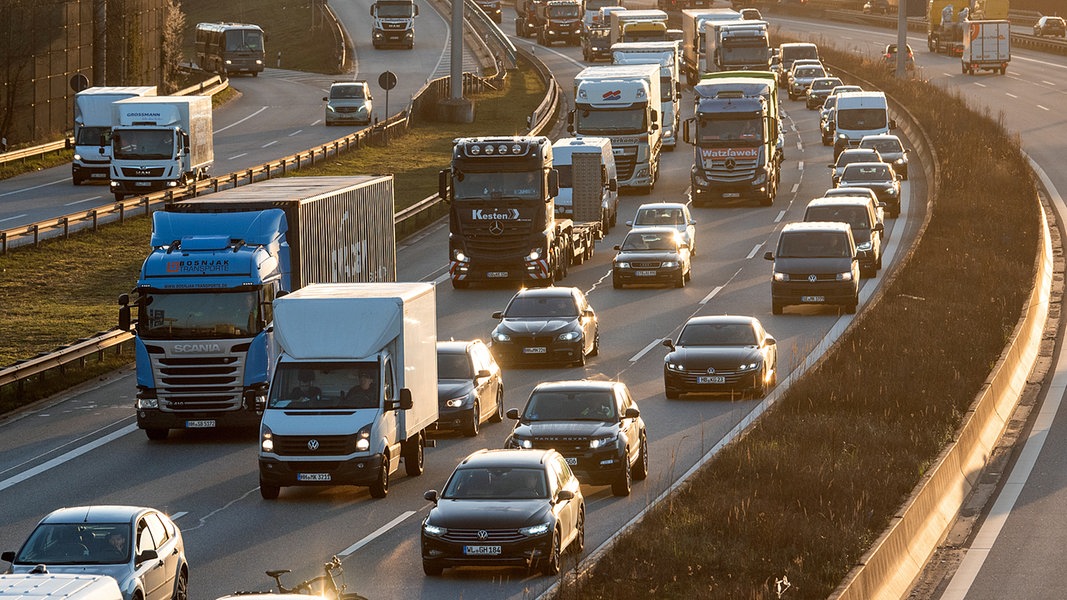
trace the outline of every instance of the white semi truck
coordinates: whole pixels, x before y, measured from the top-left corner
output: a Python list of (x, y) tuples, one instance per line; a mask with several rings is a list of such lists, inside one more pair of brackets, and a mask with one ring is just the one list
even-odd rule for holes
[(184, 187), (196, 180), (207, 178), (213, 165), (212, 103), (210, 96), (158, 96), (154, 97), (132, 97), (112, 103), (112, 139), (111, 190), (118, 201), (128, 195)]
[(343, 283), (310, 285), (274, 300), (274, 335), (278, 356), (260, 428), (259, 469), (260, 490), (263, 499), (277, 499), (282, 487), (304, 485), (368, 485), (372, 498), (386, 497), (391, 476), (399, 470), (402, 459), (408, 477), (423, 474), (427, 429), (438, 420), (435, 287), (426, 283)]
[(661, 131), (664, 149), (673, 150), (677, 143), (680, 120), (680, 101), (681, 97), (680, 76), (681, 51), (679, 41), (659, 41), (657, 42), (627, 42), (614, 44), (611, 48), (613, 64), (623, 65), (630, 64), (656, 64), (660, 65)]
[(117, 101), (133, 97), (156, 96), (157, 91), (155, 86), (98, 86), (85, 89), (75, 95), (74, 104), (74, 154), (72, 162), (72, 180), (74, 185), (80, 185), (88, 179), (108, 180), (112, 153), (111, 145), (112, 125), (112, 104)]
[(574, 77), (575, 93), (575, 108), (568, 116), (568, 130), (571, 134), (606, 137), (611, 140), (618, 172), (619, 186), (637, 189), (645, 193), (651, 193), (659, 173), (662, 133), (660, 122), (660, 67), (656, 64), (589, 66)]

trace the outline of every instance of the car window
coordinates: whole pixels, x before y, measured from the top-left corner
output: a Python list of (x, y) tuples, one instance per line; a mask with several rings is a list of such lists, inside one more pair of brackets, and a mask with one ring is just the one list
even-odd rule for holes
[(559, 489), (565, 488), (575, 476), (563, 456), (556, 456), (554, 461), (555, 469), (554, 469), (557, 473)]
[(757, 341), (754, 331), (750, 325), (743, 323), (690, 323), (685, 326), (679, 336), (678, 345), (683, 346), (741, 346), (756, 345)]
[(805, 221), (815, 221), (844, 222), (849, 224), (853, 230), (863, 230), (870, 229), (871, 225), (868, 210), (862, 206), (813, 206), (808, 208), (805, 214)]
[(522, 416), (524, 421), (606, 421), (618, 418), (612, 392), (600, 390), (581, 390), (579, 391), (547, 391), (535, 392), (528, 401)]
[(544, 470), (539, 468), (481, 467), (470, 467), (457, 470), (453, 475), (442, 494), (442, 498), (457, 499), (490, 499), (511, 498), (530, 499), (547, 497), (547, 483)]
[(848, 246), (847, 237), (838, 231), (804, 231), (783, 233), (780, 239), (776, 256), (783, 258), (841, 258), (851, 256), (851, 250)]
[(505, 311), (505, 316), (511, 318), (542, 317), (578, 317), (578, 310), (572, 298), (563, 297), (519, 296), (513, 299)]
[(872, 148), (882, 153), (900, 153), (904, 150), (901, 143), (898, 139), (890, 138), (884, 138), (886, 139), (881, 139), (861, 141), (860, 147), (868, 148)]
[(620, 249), (626, 251), (633, 251), (652, 250), (657, 251), (672, 250), (677, 248), (677, 243), (674, 235), (668, 235), (665, 233), (648, 233), (637, 231), (633, 231), (627, 235)]
[(151, 550), (155, 551), (158, 547), (152, 535), (152, 533), (145, 519), (141, 518), (138, 522), (137, 526), (136, 543), (136, 554), (140, 555), (147, 551)]
[(850, 164), (845, 169), (842, 176), (842, 180), (857, 181), (881, 181), (889, 178), (888, 168), (886, 166), (876, 165), (866, 166), (868, 165)]
[(472, 377), (471, 366), (466, 353), (459, 353), (450, 352), (446, 353), (438, 353), (438, 379), (468, 379)]
[(477, 356), (482, 367), (491, 371), (495, 363), (493, 357), (484, 343), (478, 343), (473, 348), (475, 356)]
[(168, 530), (161, 521), (158, 515), (152, 513), (145, 515), (144, 519), (151, 532), (157, 548), (162, 546), (168, 542), (170, 538), (170, 534)]

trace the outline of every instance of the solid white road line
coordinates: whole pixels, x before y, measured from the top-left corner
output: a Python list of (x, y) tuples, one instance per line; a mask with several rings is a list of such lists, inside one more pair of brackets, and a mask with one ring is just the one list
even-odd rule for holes
[(804, 169), (804, 162), (802, 161), (798, 161), (798, 165), (797, 166), (798, 170), (803, 171)]
[(24, 214), (21, 214), (13, 216), (0, 219), (0, 223), (1, 222), (17, 219), (28, 216), (25, 212)]
[(64, 179), (57, 180), (39, 185), (20, 189), (0, 194), (0, 198), (1, 197), (12, 195), (28, 191), (31, 191), (61, 183), (70, 182), (69, 178), (62, 178)]
[(237, 155), (236, 155), (229, 158), (229, 160), (235, 160), (235, 159), (243, 157), (247, 155), (247, 153), (242, 153)]
[(640, 351), (629, 359), (629, 362), (636, 362), (642, 358), (646, 354), (654, 348), (662, 343), (662, 338), (654, 340), (650, 343)]
[(711, 300), (716, 294), (724, 288), (721, 285), (716, 287), (701, 300), (699, 304), (705, 304)]
[(450, 275), (446, 270), (446, 272), (432, 281), (434, 286), (441, 285), (450, 280)]
[(268, 109), (268, 106), (263, 106), (257, 111), (227, 126), (215, 130), (214, 133), (217, 134), (228, 129), (240, 124), (254, 117), (259, 114)]
[(134, 423), (84, 445), (76, 448), (57, 457), (10, 478), (0, 481), (0, 491), (22, 482), (102, 446), (137, 430), (138, 426)]
[(792, 187), (791, 189), (791, 193), (794, 194), (796, 194), (799, 188), (799, 183), (795, 183)]
[(412, 515), (417, 511), (406, 511), (395, 518), (358, 542), (350, 546), (337, 554), (340, 557), (346, 557), (358, 550), (400, 523)]

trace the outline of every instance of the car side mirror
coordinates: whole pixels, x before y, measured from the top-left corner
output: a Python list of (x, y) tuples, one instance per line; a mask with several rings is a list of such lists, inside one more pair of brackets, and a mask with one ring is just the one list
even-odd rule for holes
[(828, 165), (827, 163), (827, 167), (831, 168), (835, 168), (837, 166), (833, 163), (829, 163)]
[(137, 555), (136, 563), (142, 563), (146, 561), (157, 559), (158, 557), (156, 550), (150, 550), (146, 550), (138, 555)]
[(481, 369), (475, 374), (474, 379), (480, 379), (487, 378), (491, 376), (491, 372), (486, 369)]
[(582, 312), (582, 316), (588, 318), (594, 318), (595, 314), (593, 310), (591, 309), (584, 309)]
[(675, 348), (674, 341), (669, 338), (667, 338), (662, 340), (661, 344), (666, 347), (672, 350), (672, 352)]
[(897, 127), (896, 121), (893, 119), (889, 119), (888, 124), (889, 129), (896, 129)]
[(514, 420), (519, 420), (519, 410), (515, 408), (512, 408), (507, 410), (505, 414), (507, 418)]
[(873, 231), (878, 232), (884, 231), (884, 227), (882, 223), (875, 223), (875, 224), (872, 228)]
[(776, 339), (772, 336), (768, 335), (766, 339), (766, 344), (769, 345), (776, 345)]
[(497, 311), (493, 313), (492, 314), (492, 318), (495, 319), (502, 319), (502, 311)]
[(330, 99), (328, 97), (324, 97), (321, 99), (325, 102), (326, 102)]
[(625, 223), (628, 227), (632, 227), (633, 225), (633, 221), (626, 221)]
[(630, 419), (634, 419), (640, 417), (640, 411), (635, 407), (630, 406), (626, 409), (624, 413), (624, 417)]
[(4, 551), (0, 556), (0, 560), (7, 562), (12, 563), (15, 556), (15, 551)]
[(773, 253), (771, 251), (767, 251), (764, 255), (764, 259), (769, 261), (773, 261), (774, 259)]
[(560, 502), (570, 500), (574, 498), (574, 493), (569, 490), (561, 490), (557, 493), (556, 498), (557, 502)]
[(438, 491), (430, 489), (424, 493), (424, 498), (428, 501), (434, 503), (436, 506), (438, 499)]

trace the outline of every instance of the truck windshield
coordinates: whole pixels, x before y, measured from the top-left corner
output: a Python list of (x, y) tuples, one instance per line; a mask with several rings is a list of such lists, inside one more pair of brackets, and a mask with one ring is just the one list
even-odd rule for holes
[(887, 112), (885, 108), (853, 108), (843, 109), (839, 107), (836, 112), (836, 128), (842, 130), (883, 130), (887, 128)]
[(543, 199), (541, 190), (542, 172), (540, 170), (523, 172), (498, 172), (486, 173), (462, 171), (453, 176), (454, 192), (454, 198), (458, 200), (466, 199), (505, 198), (534, 199)]
[(674, 79), (672, 75), (661, 75), (661, 96), (660, 98), (661, 102), (672, 102), (676, 94), (674, 87)]
[(563, 5), (559, 6), (549, 6), (547, 11), (550, 18), (575, 18), (579, 17), (580, 7), (579, 5)]
[(640, 27), (636, 29), (632, 28), (626, 28), (621, 40), (625, 42), (667, 41), (666, 28), (654, 28), (650, 29)]
[(302, 410), (346, 409), (376, 409), (380, 407), (379, 367), (377, 362), (346, 362), (342, 363), (322, 362), (283, 362), (278, 365), (270, 388), (267, 407), (271, 409)]
[(235, 52), (247, 51), (256, 52), (264, 51), (263, 33), (259, 30), (241, 29), (226, 31), (226, 51)]
[(726, 66), (735, 65), (769, 65), (770, 57), (770, 47), (757, 45), (749, 46), (742, 45), (727, 45), (722, 48), (722, 64)]
[(377, 16), (383, 18), (409, 18), (413, 16), (413, 3), (395, 3), (379, 2), (377, 5)]
[(111, 127), (106, 127), (83, 126), (78, 131), (75, 142), (76, 145), (89, 146), (106, 146), (111, 144)]
[(113, 154), (116, 159), (150, 160), (169, 159), (173, 157), (175, 153), (174, 133), (170, 130), (160, 129), (127, 129), (119, 131), (115, 131), (112, 138)]
[(260, 317), (257, 291), (233, 292), (177, 293), (154, 292), (142, 293), (143, 301), (140, 305), (137, 327), (139, 335), (144, 339), (167, 340), (248, 338), (261, 332), (263, 321)]
[(576, 132), (585, 135), (599, 135), (640, 134), (647, 133), (646, 111), (644, 106), (622, 109), (593, 109), (580, 107), (576, 112)]
[(709, 119), (701, 117), (698, 121), (698, 143), (712, 145), (723, 142), (750, 142), (754, 144), (762, 143), (764, 139), (762, 120), (758, 118), (728, 119), (719, 118)]

